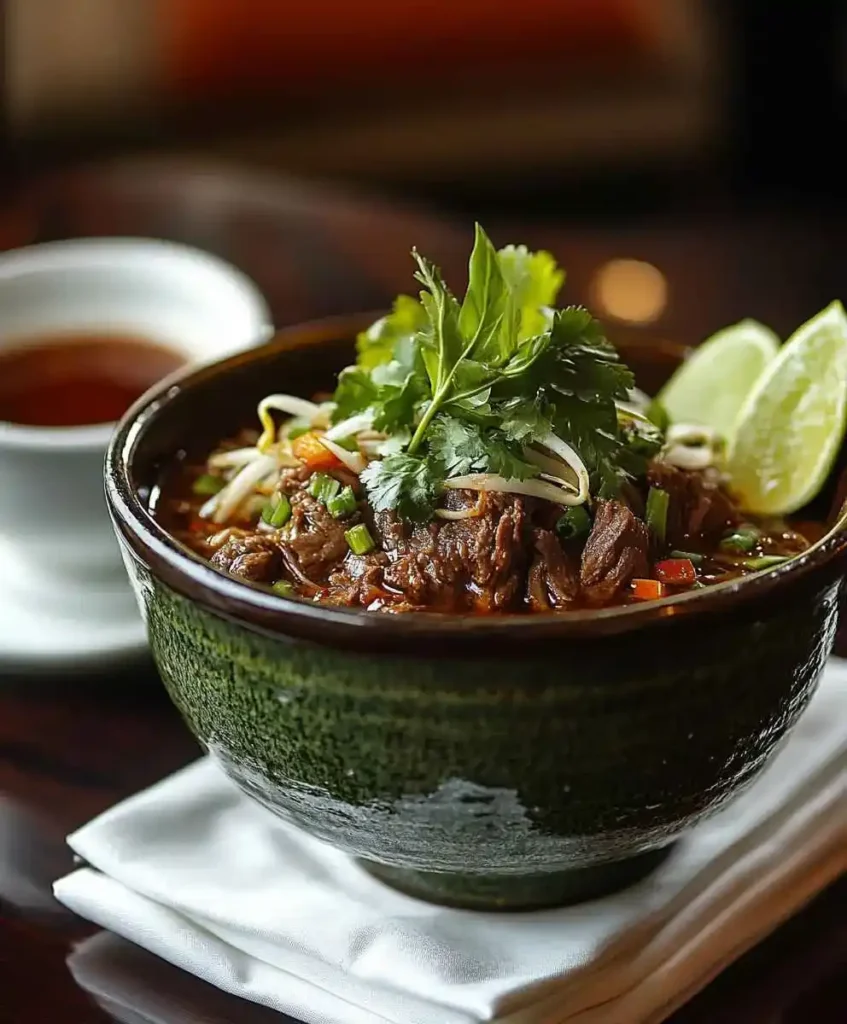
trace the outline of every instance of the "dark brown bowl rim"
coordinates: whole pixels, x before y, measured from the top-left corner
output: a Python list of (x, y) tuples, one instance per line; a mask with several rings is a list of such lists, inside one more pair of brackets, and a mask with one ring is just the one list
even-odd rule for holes
[[(322, 319), (281, 329), (267, 344), (197, 368), (178, 371), (144, 394), (123, 416), (111, 440), (105, 461), (105, 488), (110, 514), (120, 535), (158, 577), (180, 593), (239, 623), (273, 635), (316, 640), (338, 646), (386, 648), (399, 651), (431, 641), (483, 648), (496, 638), (499, 648), (529, 641), (555, 641), (624, 633), (662, 622), (731, 611), (734, 607), (772, 595), (797, 579), (819, 573), (847, 554), (847, 518), (842, 518), (833, 531), (803, 554), (784, 565), (739, 579), (651, 602), (561, 613), (466, 616), (417, 611), (395, 615), (326, 605), (282, 597), (261, 586), (237, 580), (214, 567), (169, 535), (153, 518), (131, 486), (131, 467), (148, 424), (165, 411), (175, 396), (236, 367), (273, 358), (287, 350), (354, 336), (382, 312)], [(680, 351), (680, 346), (663, 343), (665, 351)]]

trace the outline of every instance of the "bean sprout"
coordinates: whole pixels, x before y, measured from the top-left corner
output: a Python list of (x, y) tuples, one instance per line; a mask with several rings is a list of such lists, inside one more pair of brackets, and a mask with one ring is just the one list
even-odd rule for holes
[(329, 439), (326, 435), (318, 436), (319, 442), (334, 455), (352, 472), (358, 476), (365, 469), (367, 464), (365, 460), (358, 451), (353, 452), (346, 449)]
[(666, 439), (669, 444), (677, 443), (689, 446), (696, 445), (713, 444), (720, 440), (719, 433), (708, 427), (692, 424), (677, 423), (669, 426), (666, 432)]
[(710, 446), (694, 447), (678, 444), (670, 447), (662, 456), (662, 461), (685, 470), (700, 470), (708, 468), (715, 464), (715, 454)]
[(495, 474), (481, 473), (451, 478), (444, 482), (444, 487), (450, 489), (463, 489), (522, 494), (566, 506), (582, 505), (585, 499), (560, 485), (541, 479), (518, 480), (505, 478)]
[(292, 416), (302, 417), (312, 423), (322, 412), (321, 407), (317, 404), (295, 396), (283, 394), (272, 394), (262, 399), (258, 406), (258, 416), (263, 428), (263, 432), (257, 444), (259, 451), (264, 452), (276, 441), (276, 429), (271, 410), (280, 411)]
[(361, 432), (371, 427), (374, 418), (370, 412), (365, 412), (350, 417), (336, 424), (324, 433), (324, 437), (330, 440), (340, 440), (352, 435), (356, 435)]
[(476, 506), (471, 506), (465, 509), (457, 510), (446, 509), (440, 508), (435, 510), (435, 516), (442, 519), (452, 521), (457, 521), (474, 518), (478, 518), (480, 514)]
[(577, 493), (578, 488), (571, 480), (575, 475), (571, 467), (560, 459), (555, 458), (528, 447), (523, 449), (524, 458), (544, 472), (558, 479), (561, 484), (569, 487)]
[(551, 431), (540, 439), (540, 443), (560, 457), (573, 471), (576, 475), (578, 484), (577, 493), (578, 501), (574, 504), (582, 504), (589, 498), (589, 475), (586, 467), (574, 449)]
[(218, 523), (223, 523), (236, 511), (241, 504), (255, 489), (258, 484), (268, 475), (278, 469), (277, 459), (270, 455), (261, 455), (260, 457), (247, 464), (216, 494), (211, 497), (201, 508), (199, 512), (200, 517)]

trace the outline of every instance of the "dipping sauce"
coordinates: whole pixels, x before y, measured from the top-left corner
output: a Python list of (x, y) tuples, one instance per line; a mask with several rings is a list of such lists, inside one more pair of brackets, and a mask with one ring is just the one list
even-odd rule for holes
[(68, 334), (45, 336), (0, 347), (0, 420), (22, 425), (59, 427), (91, 425), (116, 421), (139, 396), (157, 381), (183, 364), (186, 356), (168, 348), (140, 337), (88, 333)]

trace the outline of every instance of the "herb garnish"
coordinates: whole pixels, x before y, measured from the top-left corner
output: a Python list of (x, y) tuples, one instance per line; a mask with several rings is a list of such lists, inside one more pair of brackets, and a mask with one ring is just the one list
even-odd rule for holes
[(570, 445), (587, 469), (593, 495), (613, 496), (630, 476), (641, 474), (660, 443), (659, 432), (630, 422), (620, 424), (616, 402), (626, 399), (634, 377), (605, 338), (600, 325), (583, 307), (551, 308), (565, 277), (550, 254), (512, 245), (498, 252), (478, 224), (469, 265), (469, 284), (461, 304), (449, 290), (436, 266), (415, 251), (416, 277), (423, 286), (419, 300), (400, 295), (391, 312), (358, 337), (356, 365), (341, 372), (335, 396), (334, 423), (367, 412), (375, 429), (389, 435), (382, 460), (373, 460), (360, 477), (375, 511), (392, 509), (413, 522), (430, 520), (445, 479), (486, 472), (514, 480), (528, 480), (546, 471), (528, 446), (547, 443), (551, 435)]

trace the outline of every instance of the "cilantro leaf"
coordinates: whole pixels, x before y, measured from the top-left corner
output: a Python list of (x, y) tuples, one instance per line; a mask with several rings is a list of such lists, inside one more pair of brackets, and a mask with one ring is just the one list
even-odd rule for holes
[(559, 395), (555, 401), (554, 432), (565, 439), (577, 452), (588, 470), (591, 486), (591, 493), (604, 497), (616, 496), (625, 477), (621, 472), (618, 461), (623, 446), (619, 436), (616, 409), (613, 403), (601, 403), (585, 401), (572, 395)]
[(548, 315), (545, 307), (551, 307), (554, 303), (565, 276), (550, 253), (545, 251), (529, 252), (525, 246), (509, 245), (499, 251), (498, 261), (502, 275), (511, 293), (513, 303), (518, 315), (518, 337), (522, 339), (543, 332), (548, 325)]
[[(525, 250), (508, 253), (509, 265), (517, 283), (515, 292), (507, 285), (500, 268), (500, 260), (485, 232), (477, 224), (474, 247), (469, 264), (469, 283), (461, 308), (447, 289), (437, 269), (417, 253), (413, 253), (419, 267), (416, 277), (429, 289), (420, 294), (429, 319), (429, 332), (420, 335), (423, 357), (432, 390), (432, 398), (414, 432), (408, 451), (413, 453), (419, 449), (434, 417), (447, 405), (473, 411), (488, 404), (492, 388), (500, 380), (521, 378), (549, 347), (551, 336), (549, 329), (521, 340), (519, 332), (522, 315), (521, 301), (541, 293), (551, 294), (550, 282), (540, 285), (533, 280), (529, 255)], [(538, 264), (549, 270), (548, 260)]]
[(520, 450), (492, 432), (485, 437), (485, 445), (488, 462), (488, 472), (497, 474), (507, 479), (525, 480), (537, 476), (539, 472), (538, 467), (527, 461)]
[(522, 341), (502, 368), (501, 375), (504, 379), (513, 378), (521, 378), (527, 375), (532, 366), (549, 350), (552, 340), (550, 331), (544, 334), (536, 335)]
[(401, 429), (378, 444), (376, 450), (381, 457), (398, 454), (404, 451), (411, 439), (411, 433), (407, 430)]
[(348, 367), (339, 374), (337, 387), (334, 396), (335, 408), (332, 415), (333, 422), (339, 422), (370, 407), (377, 395), (378, 389), (371, 377), (366, 371), (357, 367)]
[(513, 436), (540, 439), (546, 422), (551, 423), (553, 432), (568, 442), (578, 453), (589, 473), (592, 493), (605, 497), (616, 496), (627, 479), (646, 471), (646, 460), (629, 437), (624, 437), (618, 422), (617, 400), (625, 400), (633, 383), (633, 373), (619, 360), (616, 350), (605, 338), (600, 324), (584, 308), (572, 306), (555, 312), (546, 348), (514, 378), (502, 380), (493, 393), (498, 398), (505, 394), (514, 396), (499, 406), (504, 411), (517, 409), (516, 424), (509, 419), (500, 426)]
[(415, 276), (429, 291), (421, 291), (421, 301), (429, 319), (431, 337), (421, 336), (424, 362), (430, 379), (433, 395), (437, 394), (441, 386), (448, 378), (450, 373), (462, 357), (465, 347), (459, 327), (459, 304), (446, 286), (437, 267), (413, 249), (413, 256), (419, 268)]
[(547, 378), (562, 393), (575, 395), (585, 400), (625, 400), (634, 384), (634, 376), (627, 366), (620, 361), (616, 350), (606, 339), (599, 323), (585, 308), (572, 306), (556, 312), (552, 326), (549, 350), (553, 361), (543, 368), (551, 374)]
[(523, 442), (540, 439), (552, 431), (552, 424), (548, 413), (539, 399), (513, 399), (500, 405), (498, 411), (501, 418), (500, 427), (508, 439)]
[(375, 405), (379, 429), (386, 429), (412, 421), (414, 402), (421, 397), (419, 384), (412, 385), (409, 378), (420, 370), (415, 334), (424, 328), (427, 322), (426, 312), (418, 301), (406, 295), (400, 295), (396, 299), (391, 313), (379, 319), (357, 337), (357, 364), (342, 371), (339, 375), (334, 400), (333, 422), (338, 422)]
[(450, 416), (441, 415), (434, 420), (427, 438), (427, 444), (430, 454), (442, 465), (446, 478), (484, 471), (487, 465), (487, 455), (479, 430), (475, 425)]
[(403, 356), (415, 334), (426, 326), (427, 321), (426, 312), (417, 300), (407, 295), (399, 295), (394, 302), (391, 313), (379, 319), (366, 330), (359, 334), (356, 342), (357, 354), (357, 364), (364, 369), (368, 370), (394, 359), (403, 362)]
[(443, 479), (438, 466), (432, 460), (406, 453), (397, 453), (371, 462), (361, 474), (360, 480), (366, 489), (371, 506), (376, 512), (396, 510), (402, 518), (415, 522), (426, 522), (431, 519)]
[(444, 401), (444, 408), (457, 407), (466, 411), (471, 410), (477, 411), (486, 407), (489, 399), (492, 379), (490, 369), (483, 364), (471, 359), (466, 359), (455, 368), (454, 378), (455, 388), (453, 395), (448, 399)]
[(550, 254), (510, 245), (498, 252), (478, 224), (468, 268), (468, 286), (461, 304), (449, 290), (436, 266), (413, 249), (417, 278), (423, 287), (419, 300), (400, 295), (391, 312), (358, 337), (358, 364), (340, 374), (334, 416), (338, 420), (367, 409), (372, 413), (375, 428), (388, 435), (379, 448), (384, 458), (369, 465), (361, 477), (375, 510), (394, 508), (405, 518), (423, 522), (432, 514), (444, 479), (476, 472), (523, 479), (539, 474), (523, 451), (553, 432), (573, 447), (588, 468), (592, 494), (615, 495), (631, 476), (643, 475), (662, 434), (640, 424), (620, 423), (616, 402), (626, 400), (634, 379), (604, 335), (601, 326), (584, 307), (550, 308), (565, 277)]
[(478, 223), (475, 228), (475, 241), (469, 264), (469, 282), (459, 315), (459, 329), (476, 359), (483, 362), (495, 360), (511, 351), (512, 339), (501, 335), (510, 331), (510, 325), (504, 322), (510, 298), (510, 294), (502, 275), (497, 254), (490, 240)]
[(566, 438), (579, 454), (589, 473), (592, 493), (604, 498), (617, 497), (624, 483), (645, 475), (650, 460), (662, 446), (662, 433), (651, 425), (627, 421), (621, 426), (615, 405), (583, 400), (574, 396), (563, 396), (556, 402), (556, 420), (554, 430)]
[(538, 468), (524, 458), (520, 447), (511, 442), (500, 432), (450, 416), (441, 415), (434, 421), (427, 438), (429, 453), (442, 465), (446, 478), (466, 475), (472, 473), (491, 473), (514, 479), (525, 479), (538, 475)]
[(633, 373), (619, 360), (616, 350), (603, 336), (601, 327), (588, 311), (580, 307), (569, 307), (554, 313), (550, 329), (544, 334), (526, 339), (509, 362), (503, 367), (499, 379), (492, 390), (495, 398), (521, 397), (530, 398), (544, 391), (552, 401), (556, 394), (574, 395), (586, 401), (596, 401), (608, 404), (618, 399), (625, 400), (633, 383)]
[(377, 365), (370, 372), (371, 379), (378, 388), (386, 385), (398, 387), (404, 384), (411, 370), (409, 367), (405, 366), (399, 361), (393, 359), (388, 362)]
[(407, 424), (414, 422), (416, 406), (429, 395), (422, 376), (410, 372), (400, 384), (384, 384), (378, 388), (374, 403), (374, 429), (388, 433), (404, 429)]

